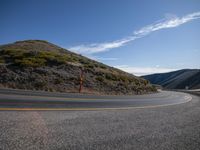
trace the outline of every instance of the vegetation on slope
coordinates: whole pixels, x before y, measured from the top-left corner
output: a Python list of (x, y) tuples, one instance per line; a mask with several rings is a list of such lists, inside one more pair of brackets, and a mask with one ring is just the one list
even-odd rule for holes
[(0, 86), (5, 87), (27, 89), (44, 90), (49, 91), (72, 92), (78, 92), (80, 69), (83, 68), (84, 70), (84, 82), (83, 86), (84, 92), (94, 93), (113, 94), (130, 94), (145, 93), (155, 91), (155, 89), (148, 81), (134, 76), (130, 74), (126, 73), (122, 71), (87, 58), (76, 54), (52, 44), (45, 41), (37, 40), (30, 40), (26, 41), (21, 41), (10, 44), (0, 46)]

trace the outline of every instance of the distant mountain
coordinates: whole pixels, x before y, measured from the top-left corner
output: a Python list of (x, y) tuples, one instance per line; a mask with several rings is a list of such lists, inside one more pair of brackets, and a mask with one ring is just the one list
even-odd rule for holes
[(142, 76), (144, 78), (148, 80), (153, 84), (157, 84), (163, 86), (164, 88), (173, 89), (185, 89), (186, 85), (189, 89), (196, 89), (200, 88), (200, 69), (182, 69), (184, 70), (180, 70), (167, 73), (154, 74), (150, 75)]
[(129, 94), (146, 93), (150, 92), (155, 91), (155, 88), (146, 80), (127, 73), (120, 70), (95, 61), (74, 53), (50, 43), (46, 41), (38, 40), (28, 40), (26, 41), (20, 41), (13, 43), (0, 46), (0, 87), (4, 87), (21, 89), (42, 90), (48, 91), (69, 92), (78, 92), (80, 80), (80, 71), (82, 67), (83, 71), (83, 92), (87, 93), (106, 94)]

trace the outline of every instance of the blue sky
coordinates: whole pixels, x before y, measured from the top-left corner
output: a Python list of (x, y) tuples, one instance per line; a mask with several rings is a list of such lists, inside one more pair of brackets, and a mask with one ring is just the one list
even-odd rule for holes
[(169, 0), (165, 1), (161, 0), (98, 0), (35, 0), (0, 0), (0, 44), (12, 43), (19, 40), (36, 39), (46, 40), (73, 51), (97, 60), (104, 63), (121, 69), (136, 75), (141, 75), (159, 72), (166, 72), (179, 69), (188, 68), (195, 68), (200, 69), (200, 0)]

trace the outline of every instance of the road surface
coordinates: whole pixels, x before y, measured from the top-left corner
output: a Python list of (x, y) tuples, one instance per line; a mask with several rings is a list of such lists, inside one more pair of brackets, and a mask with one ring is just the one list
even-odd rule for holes
[[(95, 100), (100, 97), (96, 97), (87, 101), (95, 101), (95, 106), (91, 103), (89, 108), (101, 108), (101, 110), (90, 110), (56, 111), (42, 111), (35, 109), (41, 106), (47, 108), (46, 103), (44, 104), (39, 103), (37, 106), (33, 106), (32, 102), (34, 96), (39, 102), (47, 100), (47, 101), (51, 101), (47, 93), (38, 95), (38, 92), (33, 92), (30, 99), (26, 99), (30, 93), (25, 91), (23, 95), (17, 91), (9, 91), (9, 94), (4, 92), (0, 96), (2, 102), (2, 95), (9, 100), (30, 102), (30, 105), (25, 103), (23, 107), (16, 104), (12, 106), (12, 108), (20, 108), (20, 110), (28, 106), (33, 108), (36, 110), (26, 111), (17, 111), (10, 108), (10, 103), (0, 107), (3, 108), (10, 109), (13, 111), (0, 111), (0, 150), (66, 150), (64, 149), (76, 150), (132, 150), (199, 150), (200, 146), (200, 98), (197, 96), (172, 92), (163, 92), (154, 94), (139, 96), (133, 96), (119, 97), (115, 101), (116, 97), (101, 97), (101, 99)], [(65, 100), (64, 97), (72, 98), (74, 95), (59, 94), (50, 95), (55, 100), (66, 101), (73, 101), (69, 99)], [(111, 109), (103, 109), (105, 106), (99, 106), (99, 101), (108, 102)], [(131, 101), (131, 105), (126, 103), (122, 106), (118, 106), (122, 103), (117, 104), (113, 104), (121, 99), (124, 101)], [(77, 96), (78, 100), (72, 99), (75, 101), (81, 102), (80, 98), (88, 99), (88, 96)], [(63, 104), (58, 103), (56, 107), (57, 109), (63, 108)], [(134, 105), (133, 103), (140, 100), (143, 101), (140, 105)], [(85, 108), (85, 105), (79, 104), (78, 108)], [(128, 105), (131, 109), (125, 109)], [(148, 99), (152, 104), (147, 103)], [(157, 101), (162, 101), (162, 105)], [(153, 105), (154, 103), (155, 107), (148, 107)], [(167, 104), (163, 102), (167, 100)], [(125, 108), (123, 109), (115, 109), (117, 108)]]
[(90, 95), (64, 94), (44, 92), (35, 92), (19, 90), (12, 90), (0, 89), (0, 110), (94, 110), (117, 109), (124, 109), (139, 108), (156, 107), (172, 105), (183, 103), (187, 102), (191, 100), (191, 96), (187, 94), (178, 92), (163, 91), (155, 94), (140, 95), (134, 96), (102, 96)]

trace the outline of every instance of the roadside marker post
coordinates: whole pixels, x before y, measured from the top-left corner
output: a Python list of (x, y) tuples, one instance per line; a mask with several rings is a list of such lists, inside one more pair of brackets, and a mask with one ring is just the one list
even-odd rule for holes
[(79, 92), (80, 94), (82, 90), (83, 80), (83, 68), (81, 68), (80, 77), (80, 81)]

